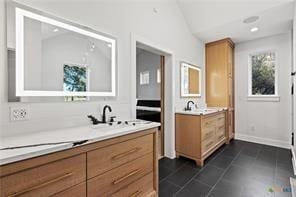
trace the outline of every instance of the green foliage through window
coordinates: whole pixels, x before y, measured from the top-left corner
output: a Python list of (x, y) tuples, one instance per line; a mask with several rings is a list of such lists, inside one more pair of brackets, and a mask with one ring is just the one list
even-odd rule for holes
[(268, 53), (263, 53), (251, 56), (252, 76), (252, 95), (274, 95), (275, 93), (275, 53), (270, 52)]

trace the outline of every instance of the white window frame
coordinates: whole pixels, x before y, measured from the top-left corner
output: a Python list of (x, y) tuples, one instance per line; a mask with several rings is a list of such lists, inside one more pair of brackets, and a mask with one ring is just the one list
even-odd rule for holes
[[(267, 50), (265, 51), (260, 51), (252, 53), (249, 54), (248, 59), (248, 96), (247, 100), (250, 101), (280, 101), (280, 97), (278, 93), (278, 52), (275, 50)], [(275, 94), (271, 95), (253, 95), (252, 92), (252, 56), (260, 55), (266, 53), (274, 53), (275, 55), (275, 83)]]
[(139, 76), (140, 82), (139, 80), (140, 85), (149, 85), (150, 81), (150, 72), (148, 71), (142, 71), (144, 72), (140, 72), (140, 78)]
[(157, 70), (157, 83), (161, 83), (161, 71), (159, 67)]

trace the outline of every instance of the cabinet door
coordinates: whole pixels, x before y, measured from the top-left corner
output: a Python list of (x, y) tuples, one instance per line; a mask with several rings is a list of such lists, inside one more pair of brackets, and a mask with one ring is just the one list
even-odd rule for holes
[(234, 83), (232, 78), (228, 78), (228, 108), (233, 109), (234, 107)]
[(200, 140), (201, 142), (200, 129), (200, 120), (199, 116), (191, 115), (176, 114), (176, 124), (175, 128), (176, 134), (176, 151), (179, 153), (187, 155), (193, 157), (199, 157), (201, 153)]
[(227, 77), (228, 83), (228, 106), (229, 108), (233, 108), (234, 106), (234, 82), (233, 84), (234, 77), (233, 70), (234, 72), (233, 63), (234, 65), (233, 49), (231, 45), (229, 43), (227, 49), (227, 51), (228, 57), (227, 55), (228, 68), (227, 66), (228, 74), (228, 79)]
[(224, 42), (220, 44), (206, 46), (206, 85), (207, 83), (206, 92), (206, 97), (207, 101), (206, 101), (209, 107), (225, 107), (228, 105), (227, 90), (228, 82), (227, 84), (228, 74), (228, 65), (227, 60), (228, 55), (227, 50), (228, 52), (227, 46)]

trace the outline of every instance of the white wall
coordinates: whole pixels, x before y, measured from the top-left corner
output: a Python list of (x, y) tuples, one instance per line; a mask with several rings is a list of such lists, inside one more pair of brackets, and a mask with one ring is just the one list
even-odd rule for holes
[[(160, 55), (155, 54), (144, 50), (139, 51), (141, 52), (137, 52), (137, 81), (137, 99), (141, 99), (148, 100), (146, 99), (159, 100), (160, 98), (160, 83), (157, 83), (157, 70), (160, 69)], [(140, 85), (140, 73), (146, 71), (150, 72), (149, 73), (149, 84)]]
[[(175, 70), (174, 82), (168, 83), (175, 83), (175, 100), (176, 106), (185, 106), (186, 100), (180, 99), (179, 79), (180, 61), (184, 61), (204, 67), (204, 44), (192, 36), (179, 9), (174, 1), (150, 1), (148, 2), (124, 1), (88, 1), (78, 0), (70, 3), (67, 1), (51, 1), (19, 0), (19, 2), (26, 2), (27, 5), (51, 14), (85, 25), (102, 32), (110, 34), (117, 38), (118, 42), (118, 95), (116, 99), (111, 101), (108, 100), (100, 102), (64, 103), (31, 103), (27, 104), (30, 109), (30, 121), (18, 122), (13, 123), (9, 121), (9, 106), (20, 105), (17, 103), (13, 104), (7, 103), (6, 86), (6, 66), (5, 59), (1, 58), (0, 70), (1, 100), (1, 107), (0, 111), (1, 119), (1, 131), (6, 135), (52, 129), (85, 124), (87, 123), (86, 115), (91, 113), (93, 114), (99, 111), (103, 104), (107, 103), (111, 104), (115, 114), (121, 118), (128, 118), (131, 114), (131, 97), (137, 97), (131, 93), (131, 84), (135, 82), (135, 77), (130, 75), (131, 67), (131, 33), (141, 36), (171, 50), (174, 54), (174, 60), (172, 69)], [(4, 3), (1, 1), (0, 6), (1, 19), (0, 26), (1, 32), (0, 36), (1, 40), (1, 56), (5, 54), (4, 49), (5, 18), (3, 13)], [(157, 8), (157, 13), (153, 12), (153, 8)], [(172, 128), (172, 136), (174, 132)]]
[[(283, 34), (256, 40), (240, 43), (235, 46), (235, 85), (236, 99), (235, 97), (236, 105), (236, 138), (285, 147), (289, 147), (291, 130), (291, 120), (290, 116), (291, 108), (290, 85), (291, 59), (291, 33)], [(278, 85), (280, 100), (280, 102), (247, 101), (248, 89), (248, 58), (250, 53), (258, 52), (267, 50), (275, 50), (277, 53), (278, 79)]]

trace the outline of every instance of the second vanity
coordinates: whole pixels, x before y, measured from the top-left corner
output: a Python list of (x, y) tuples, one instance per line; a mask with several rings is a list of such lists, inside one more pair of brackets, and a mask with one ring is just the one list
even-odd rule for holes
[(177, 157), (182, 156), (195, 160), (197, 165), (202, 166), (204, 165), (204, 160), (212, 154), (216, 150), (225, 143), (227, 142), (227, 116), (227, 109), (221, 108), (209, 108), (207, 109), (202, 109), (194, 111), (177, 111), (175, 115), (176, 128), (176, 153)]
[(83, 139), (88, 139), (87, 143), (74, 146), (68, 143), (62, 144), (31, 147), (16, 149), (1, 150), (0, 171), (0, 183), (1, 189), (0, 196), (6, 197), (23, 196), (69, 196), (73, 197), (94, 196), (157, 196), (158, 190), (158, 170), (157, 147), (157, 131), (158, 123), (148, 122), (126, 125), (126, 124), (111, 126), (106, 125), (95, 127), (83, 127), (46, 132), (41, 132), (37, 134), (27, 135), (23, 137), (19, 136), (11, 139), (4, 139), (1, 144), (1, 148), (10, 146), (25, 145), (24, 142), (29, 143), (35, 143), (63, 141), (80, 141)]

